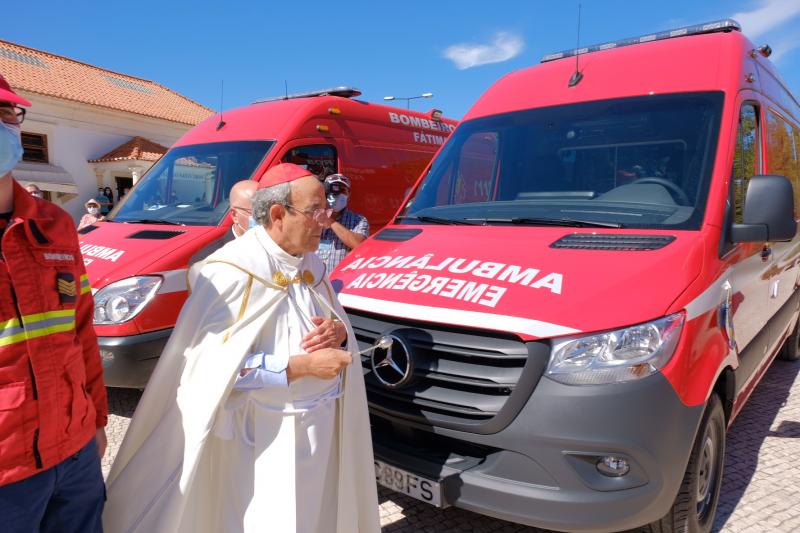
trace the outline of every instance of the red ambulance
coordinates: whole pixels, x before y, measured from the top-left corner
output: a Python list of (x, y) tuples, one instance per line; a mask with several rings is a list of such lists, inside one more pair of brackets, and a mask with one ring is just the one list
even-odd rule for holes
[(618, 531), (649, 524), (654, 531), (710, 531), (719, 496), (727, 429), (776, 355), (797, 361), (800, 245), (794, 213), (800, 213), (800, 107), (768, 59), (770, 48), (753, 46), (731, 19), (546, 56), (539, 66), (511, 73), (494, 84), (472, 107), (403, 204), (394, 221), (349, 255), (332, 276), (363, 348), (383, 345), (362, 357), (370, 407), (378, 482), (441, 507), (452, 505), (511, 521), (563, 531)]
[(212, 117), (187, 132), (143, 177), (104, 221), (80, 230), (80, 244), (95, 299), (95, 327), (103, 359), (107, 386), (143, 388), (170, 334), (187, 294), (187, 266), (211, 253), (231, 233), (228, 194), (233, 184), (243, 179), (258, 179), (269, 166), (283, 162), (299, 163), (318, 175), (340, 172), (350, 177), (353, 191), (351, 209), (364, 215), (376, 230), (390, 219), (408, 190), (457, 123), (441, 117), (441, 112), (419, 113), (357, 100), (358, 90), (346, 86), (262, 101)]

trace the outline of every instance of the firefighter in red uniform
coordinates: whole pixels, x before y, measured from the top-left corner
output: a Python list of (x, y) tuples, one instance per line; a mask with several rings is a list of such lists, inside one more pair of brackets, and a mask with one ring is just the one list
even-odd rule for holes
[(92, 327), (93, 299), (79, 249), (73, 222), (68, 214), (54, 204), (33, 197), (11, 177), (11, 170), (21, 158), (20, 126), (29, 102), (12, 91), (5, 79), (0, 75), (0, 530), (7, 532), (93, 532), (102, 530), (100, 519), (104, 502), (104, 487), (100, 463), (106, 444), (107, 401), (97, 341)]

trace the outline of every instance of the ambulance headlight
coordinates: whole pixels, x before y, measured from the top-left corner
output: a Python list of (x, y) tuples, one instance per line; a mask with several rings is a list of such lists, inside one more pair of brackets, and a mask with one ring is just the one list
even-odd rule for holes
[(120, 280), (101, 289), (94, 295), (95, 308), (94, 315), (94, 324), (118, 324), (131, 319), (141, 312), (141, 311), (154, 296), (163, 282), (163, 278), (156, 276), (140, 276)]
[(622, 382), (643, 378), (660, 370), (670, 359), (677, 347), (684, 321), (684, 313), (677, 313), (660, 319), (622, 329), (588, 335), (559, 338), (554, 342), (546, 374), (551, 379), (569, 385), (586, 385)]

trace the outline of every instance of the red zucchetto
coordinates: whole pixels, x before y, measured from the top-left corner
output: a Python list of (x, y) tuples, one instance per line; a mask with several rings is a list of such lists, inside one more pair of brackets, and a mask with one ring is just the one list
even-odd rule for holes
[(284, 183), (290, 182), (303, 177), (314, 175), (306, 169), (298, 165), (290, 163), (281, 163), (270, 168), (263, 174), (259, 182), (259, 189), (265, 188)]

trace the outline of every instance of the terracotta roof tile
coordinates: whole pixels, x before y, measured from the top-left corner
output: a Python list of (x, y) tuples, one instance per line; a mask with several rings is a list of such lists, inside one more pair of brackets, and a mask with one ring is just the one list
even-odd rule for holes
[(161, 145), (147, 139), (137, 136), (97, 159), (89, 160), (90, 163), (108, 162), (128, 160), (134, 160), (155, 161), (165, 154), (168, 149)]
[(213, 111), (157, 83), (107, 70), (60, 56), (0, 40), (0, 71), (13, 88), (54, 97), (167, 120), (184, 124), (194, 125), (212, 115)]

